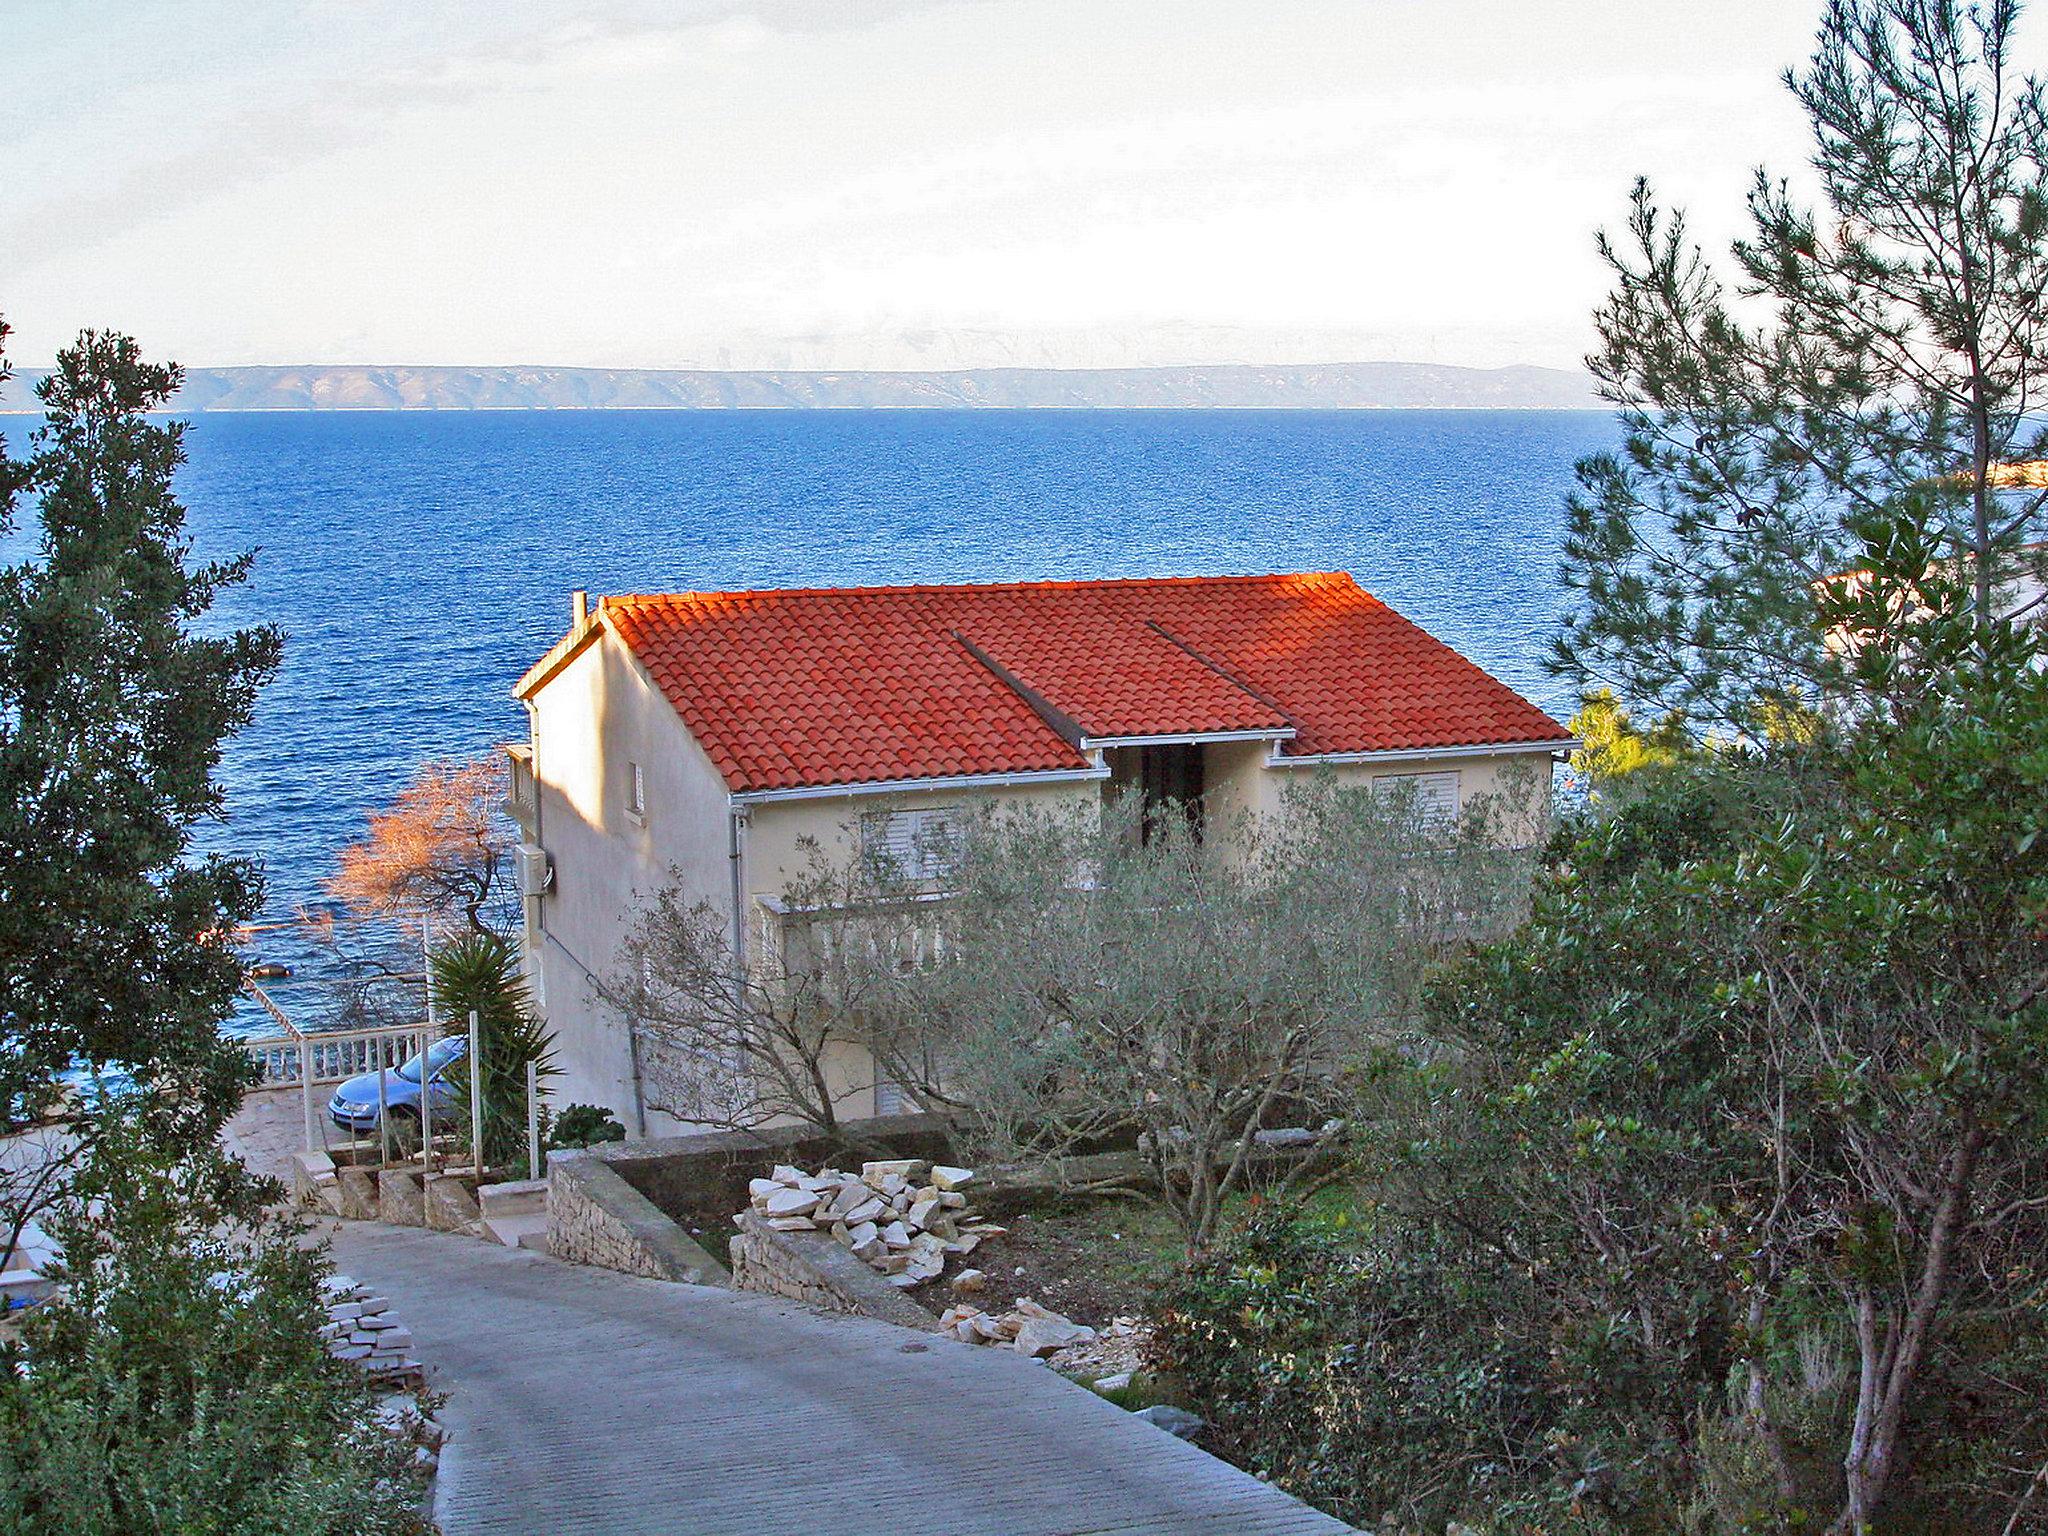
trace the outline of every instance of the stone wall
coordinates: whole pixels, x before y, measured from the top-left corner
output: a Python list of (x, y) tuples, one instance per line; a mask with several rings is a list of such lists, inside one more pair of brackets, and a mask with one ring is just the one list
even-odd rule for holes
[[(730, 1285), (732, 1276), (677, 1223), (694, 1222), (709, 1232), (728, 1232), (734, 1213), (748, 1206), (748, 1182), (779, 1162), (821, 1166), (840, 1148), (800, 1125), (612, 1143), (550, 1154), (547, 1199), (549, 1253), (564, 1260), (668, 1279)], [(906, 1115), (860, 1121), (861, 1137), (894, 1155), (944, 1158), (948, 1149), (942, 1121), (927, 1115)], [(929, 1320), (926, 1314), (886, 1287), (890, 1298)]]
[(730, 1284), (730, 1277), (722, 1265), (603, 1160), (586, 1152), (551, 1153), (547, 1198), (549, 1253), (559, 1259), (660, 1279), (693, 1283)]
[(736, 1287), (782, 1296), (822, 1310), (864, 1316), (910, 1328), (936, 1332), (938, 1320), (827, 1235), (807, 1232), (779, 1232), (769, 1227), (753, 1210), (744, 1210), (737, 1218), (739, 1229), (732, 1241), (733, 1277)]
[(817, 1168), (838, 1159), (854, 1163), (876, 1157), (922, 1157), (943, 1161), (951, 1154), (943, 1120), (920, 1114), (863, 1119), (853, 1126), (872, 1149), (856, 1154), (800, 1125), (612, 1143), (591, 1148), (581, 1155), (599, 1160), (671, 1218), (725, 1226), (748, 1203), (750, 1179), (763, 1176), (775, 1163)]

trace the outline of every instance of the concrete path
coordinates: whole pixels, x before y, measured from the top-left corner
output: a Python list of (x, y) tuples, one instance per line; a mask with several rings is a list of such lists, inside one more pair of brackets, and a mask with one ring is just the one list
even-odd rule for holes
[(1319, 1536), (1349, 1529), (1022, 1358), (854, 1318), (824, 1316), (772, 1297), (626, 1277), (454, 1236), (361, 1223), (337, 1223), (333, 1250), (339, 1269), (381, 1292), (413, 1334), (434, 1386), (450, 1394), (436, 1513), (447, 1536), (510, 1532), (795, 1536), (1142, 1533), (1158, 1536)]

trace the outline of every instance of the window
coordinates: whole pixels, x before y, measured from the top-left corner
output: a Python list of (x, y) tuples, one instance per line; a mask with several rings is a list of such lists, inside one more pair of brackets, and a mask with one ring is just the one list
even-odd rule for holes
[(886, 1116), (917, 1112), (917, 1107), (901, 1085), (886, 1079), (878, 1078), (875, 1085), (875, 1113), (879, 1116)]
[(961, 830), (959, 813), (950, 808), (870, 813), (863, 816), (860, 823), (861, 855), (877, 880), (921, 884), (946, 879), (956, 866), (960, 850)]
[(629, 814), (636, 818), (644, 817), (645, 811), (644, 774), (642, 765), (637, 762), (629, 762), (626, 807)]
[(1373, 782), (1374, 795), (1390, 798), (1405, 797), (1420, 818), (1428, 824), (1445, 825), (1456, 821), (1460, 807), (1460, 774), (1456, 771), (1430, 773), (1378, 775)]

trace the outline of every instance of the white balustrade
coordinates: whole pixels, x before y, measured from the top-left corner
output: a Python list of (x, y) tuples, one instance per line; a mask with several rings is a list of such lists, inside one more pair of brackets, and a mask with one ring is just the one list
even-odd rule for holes
[(307, 1060), (312, 1084), (336, 1083), (377, 1071), (379, 1064), (393, 1071), (415, 1055), (422, 1035), (419, 1025), (396, 1028), (285, 1035), (243, 1040), (243, 1049), (260, 1064), (261, 1076), (258, 1087), (295, 1086), (301, 1082), (303, 1060)]

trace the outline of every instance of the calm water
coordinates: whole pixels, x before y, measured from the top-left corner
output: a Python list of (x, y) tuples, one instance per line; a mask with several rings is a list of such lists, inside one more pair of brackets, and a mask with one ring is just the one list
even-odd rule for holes
[[(473, 754), (524, 732), (509, 685), (566, 628), (570, 588), (609, 591), (1339, 569), (1555, 712), (1565, 703), (1539, 665), (1559, 600), (1554, 578), (1562, 498), (1574, 459), (1614, 439), (1607, 416), (1535, 412), (1175, 413), (1050, 412), (756, 413), (605, 413), (221, 415), (196, 417), (182, 489), (201, 554), (258, 548), (255, 580), (223, 606), (232, 621), (277, 621), (289, 633), (284, 669), (226, 762), (232, 819), (212, 840), (266, 860), (274, 917), (315, 899), (335, 853), (426, 758)], [(317, 990), (283, 986), (286, 1003), (317, 1019)], [(302, 946), (274, 935), (262, 954), (303, 964)]]

